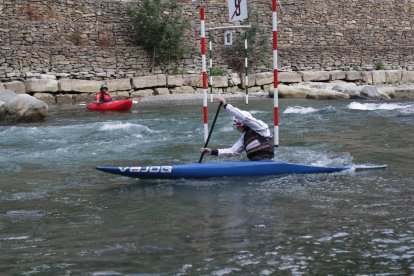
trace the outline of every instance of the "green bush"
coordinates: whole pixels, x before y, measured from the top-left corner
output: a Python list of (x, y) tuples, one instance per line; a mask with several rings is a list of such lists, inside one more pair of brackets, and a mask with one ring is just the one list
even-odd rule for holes
[(384, 64), (382, 63), (378, 63), (375, 65), (375, 69), (378, 70), (384, 70), (385, 68)]
[(361, 68), (359, 66), (355, 65), (353, 67), (352, 65), (352, 70), (355, 71), (361, 71)]
[(152, 59), (150, 69), (151, 72), (156, 64), (162, 64), (166, 66), (174, 60), (181, 58), (184, 54), (186, 50), (186, 44), (184, 40), (184, 34), (189, 25), (188, 21), (184, 17), (176, 2), (172, 1), (166, 2), (161, 2), (161, 0), (144, 0), (140, 6), (128, 8), (128, 14), (132, 19), (132, 23), (134, 28), (133, 37), (137, 45), (141, 45), (150, 55)]
[(221, 76), (225, 75), (225, 73), (224, 69), (217, 67), (212, 67), (210, 73), (211, 76)]

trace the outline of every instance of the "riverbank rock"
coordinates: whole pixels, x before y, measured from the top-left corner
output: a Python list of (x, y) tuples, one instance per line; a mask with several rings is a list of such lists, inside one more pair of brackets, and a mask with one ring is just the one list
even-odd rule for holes
[(0, 120), (11, 122), (35, 122), (43, 120), (47, 116), (48, 112), (48, 108), (47, 104), (29, 95), (25, 94), (17, 94), (9, 90), (3, 89), (0, 92)]

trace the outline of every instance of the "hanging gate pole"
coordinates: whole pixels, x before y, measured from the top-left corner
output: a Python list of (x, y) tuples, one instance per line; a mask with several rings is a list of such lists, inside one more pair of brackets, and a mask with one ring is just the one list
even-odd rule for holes
[(278, 119), (279, 121), (278, 114), (279, 110), (278, 103), (278, 65), (277, 58), (278, 60), (277, 41), (278, 32), (277, 29), (277, 0), (272, 0), (272, 21), (273, 43), (273, 61), (274, 83), (274, 146), (277, 147), (279, 146), (279, 132)]
[(206, 58), (206, 46), (205, 29), (205, 25), (204, 8), (202, 5), (200, 8), (200, 15), (201, 43), (201, 47), (202, 67), (202, 71), (203, 93), (203, 104), (204, 126), (204, 141), (207, 141), (208, 135), (208, 119), (207, 98), (207, 79)]

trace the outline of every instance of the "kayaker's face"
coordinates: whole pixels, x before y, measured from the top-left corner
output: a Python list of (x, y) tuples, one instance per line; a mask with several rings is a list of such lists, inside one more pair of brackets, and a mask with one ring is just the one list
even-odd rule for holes
[(106, 94), (108, 94), (109, 93), (107, 88), (102, 88), (101, 91), (101, 93)]
[(237, 125), (236, 127), (237, 131), (241, 132), (239, 133), (244, 133), (245, 131), (245, 129), (243, 125)]

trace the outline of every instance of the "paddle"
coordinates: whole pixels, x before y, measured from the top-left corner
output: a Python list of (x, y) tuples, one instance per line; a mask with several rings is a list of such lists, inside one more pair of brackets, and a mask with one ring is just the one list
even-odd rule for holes
[[(217, 119), (218, 115), (220, 111), (221, 105), (222, 107), (222, 102), (220, 102), (220, 103), (217, 110), (212, 124), (206, 141), (204, 145), (204, 147), (205, 149), (208, 145), (211, 135)], [(201, 155), (198, 163), (202, 163), (203, 157), (205, 153), (205, 150)]]

